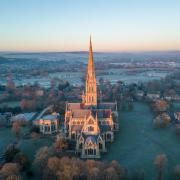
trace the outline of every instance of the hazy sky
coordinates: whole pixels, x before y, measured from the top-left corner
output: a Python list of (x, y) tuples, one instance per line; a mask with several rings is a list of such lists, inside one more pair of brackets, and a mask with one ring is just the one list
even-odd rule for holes
[(0, 51), (62, 51), (87, 50), (88, 46), (90, 33), (92, 34), (93, 48), (96, 51), (119, 51), (164, 50), (180, 50), (180, 0), (0, 0)]

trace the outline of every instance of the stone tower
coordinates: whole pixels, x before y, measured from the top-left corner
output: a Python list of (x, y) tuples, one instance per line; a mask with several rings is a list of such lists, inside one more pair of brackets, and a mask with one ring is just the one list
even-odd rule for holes
[(86, 84), (85, 93), (83, 97), (83, 103), (88, 106), (96, 106), (97, 104), (97, 92), (96, 77), (94, 67), (93, 58), (92, 45), (91, 41), (91, 37), (90, 37), (89, 54), (88, 64), (86, 78)]

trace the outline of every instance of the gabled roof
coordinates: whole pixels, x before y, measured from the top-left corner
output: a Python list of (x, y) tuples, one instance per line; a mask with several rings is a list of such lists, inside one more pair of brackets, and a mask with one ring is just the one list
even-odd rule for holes
[(81, 131), (83, 126), (84, 125), (72, 125), (71, 130), (72, 131)]
[(84, 137), (84, 142), (87, 143), (91, 142), (90, 141), (94, 143), (98, 143), (97, 142), (99, 135), (100, 134), (96, 135), (86, 135), (83, 133), (82, 132), (83, 139)]
[(96, 117), (96, 113), (97, 115), (97, 117), (100, 118), (110, 118), (112, 110), (111, 112), (111, 109), (91, 109), (93, 110), (89, 109), (74, 109), (76, 110), (72, 110), (72, 117), (75, 118), (80, 118), (89, 117), (89, 115), (92, 115), (95, 119)]
[(74, 110), (81, 109), (81, 103), (68, 103), (67, 106), (68, 110)]
[(109, 109), (95, 109), (97, 110), (92, 110), (92, 114), (95, 118), (97, 113), (97, 117), (100, 118), (110, 118), (111, 112), (111, 110)]
[(116, 110), (117, 103), (113, 102), (104, 102), (102, 103), (98, 103), (97, 107), (95, 106), (85, 106), (84, 104), (80, 103), (67, 103), (67, 109), (70, 110), (104, 110), (109, 109), (113, 111), (117, 111)]
[(32, 120), (32, 119), (36, 113), (37, 112), (30, 112), (32, 113), (28, 113), (18, 114), (14, 116), (12, 116), (11, 120), (13, 121), (20, 120), (24, 120), (28, 121)]
[(49, 114), (44, 116), (40, 119), (47, 120), (53, 120), (57, 119), (57, 116), (52, 114)]
[(72, 117), (77, 118), (81, 118), (82, 117), (83, 118), (89, 115), (91, 112), (90, 110), (82, 109), (76, 109), (78, 110), (73, 110), (72, 113)]

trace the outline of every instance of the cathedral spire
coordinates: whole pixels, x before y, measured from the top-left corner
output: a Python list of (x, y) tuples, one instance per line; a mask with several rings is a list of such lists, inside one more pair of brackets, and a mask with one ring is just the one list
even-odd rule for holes
[(96, 106), (97, 104), (97, 94), (96, 79), (94, 66), (93, 57), (92, 45), (91, 36), (90, 36), (89, 53), (88, 65), (86, 79), (86, 91), (84, 99), (83, 97), (83, 102), (85, 102), (85, 105), (92, 106)]
[(87, 72), (89, 76), (95, 76), (94, 66), (93, 57), (92, 43), (91, 38), (91, 34), (90, 36), (90, 41), (89, 48), (89, 52), (88, 67), (88, 72)]

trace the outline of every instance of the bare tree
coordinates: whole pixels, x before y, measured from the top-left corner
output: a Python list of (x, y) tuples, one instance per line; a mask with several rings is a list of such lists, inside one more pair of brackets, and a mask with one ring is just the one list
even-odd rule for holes
[(18, 164), (16, 163), (6, 163), (6, 165), (5, 163), (0, 171), (0, 179), (19, 180), (21, 179), (20, 174), (20, 168)]
[(12, 128), (12, 132), (17, 136), (15, 137), (20, 138), (21, 130), (21, 126), (20, 122), (16, 121), (14, 122), (13, 123)]
[(8, 162), (12, 162), (15, 156), (19, 151), (20, 150), (16, 148), (14, 144), (9, 144), (6, 149), (5, 152), (5, 161)]
[(155, 157), (154, 164), (156, 168), (158, 173), (157, 180), (162, 180), (163, 171), (166, 163), (167, 162), (167, 158), (165, 154), (161, 154), (159, 155), (158, 155)]
[(121, 167), (117, 161), (113, 160), (110, 164), (110, 166), (114, 168), (115, 169), (117, 174), (118, 174), (119, 179), (121, 179), (125, 176), (125, 172), (124, 168)]
[(99, 168), (96, 167), (92, 168), (91, 174), (92, 172), (92, 178), (95, 180), (97, 180), (99, 176), (100, 172)]
[(118, 179), (118, 174), (117, 174), (115, 169), (112, 167), (108, 167), (105, 171), (105, 179), (108, 180), (118, 180), (119, 178)]
[(59, 169), (60, 162), (59, 158), (55, 157), (50, 157), (48, 160), (48, 164), (47, 165), (49, 169), (55, 172), (56, 171)]
[(22, 153), (18, 153), (18, 155), (17, 153), (14, 159), (14, 162), (18, 163), (20, 166), (21, 170), (25, 170), (28, 166), (29, 165), (29, 161), (26, 155)]
[(95, 161), (93, 160), (87, 160), (86, 162), (87, 176), (88, 180), (92, 179), (93, 171), (92, 173), (94, 166), (95, 168)]
[(55, 141), (54, 146), (55, 150), (62, 152), (66, 150), (68, 148), (68, 144), (66, 139), (65, 138), (61, 136), (57, 136), (56, 143)]
[(49, 149), (46, 145), (45, 147), (40, 148), (37, 152), (35, 156), (34, 164), (36, 165), (39, 170), (39, 172), (42, 172), (43, 170), (46, 166), (48, 159), (52, 154), (50, 148)]

